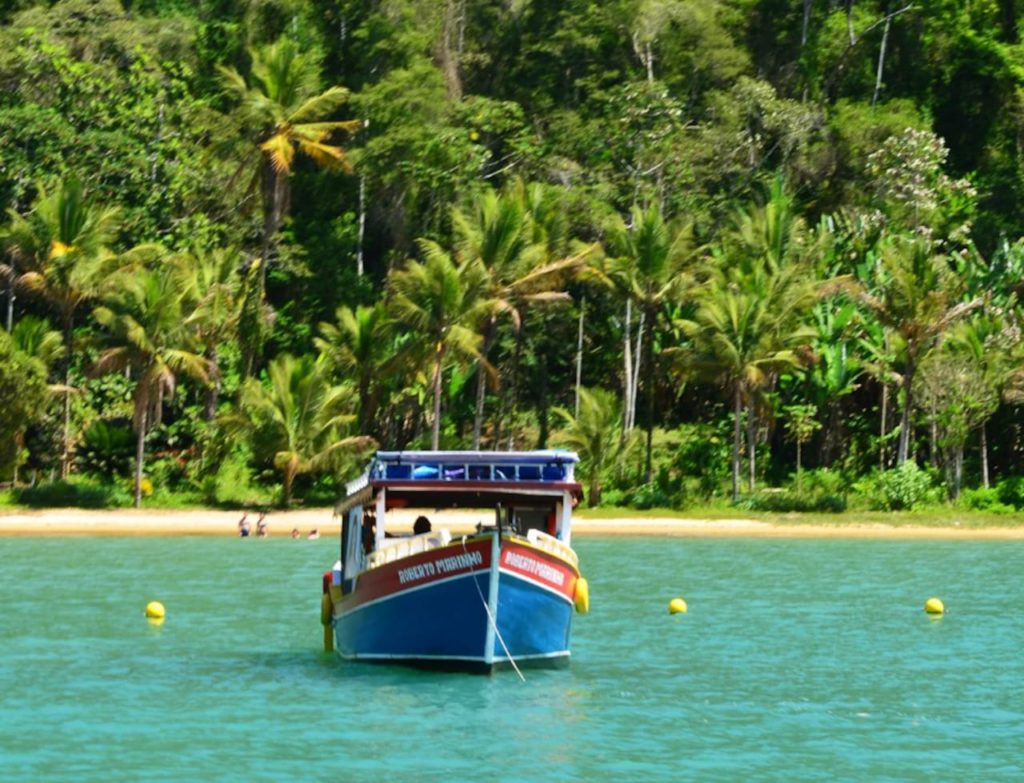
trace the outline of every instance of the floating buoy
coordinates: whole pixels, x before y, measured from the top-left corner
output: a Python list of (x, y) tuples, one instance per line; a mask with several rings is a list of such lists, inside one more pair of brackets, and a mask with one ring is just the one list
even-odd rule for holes
[(165, 607), (160, 601), (150, 601), (145, 608), (145, 615), (152, 625), (159, 625), (163, 623), (165, 618)]
[(940, 615), (944, 614), (944, 604), (938, 597), (930, 597), (925, 603), (924, 608), (925, 612), (931, 615)]
[(577, 578), (574, 596), (574, 603), (576, 611), (581, 614), (585, 614), (589, 612), (589, 588), (588, 581), (582, 577)]
[(686, 601), (680, 597), (671, 599), (668, 605), (668, 610), (670, 614), (685, 613), (689, 610)]

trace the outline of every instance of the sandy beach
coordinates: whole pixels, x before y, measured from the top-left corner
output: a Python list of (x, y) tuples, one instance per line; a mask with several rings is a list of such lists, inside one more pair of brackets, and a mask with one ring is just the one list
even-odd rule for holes
[[(834, 525), (788, 524), (741, 518), (728, 519), (624, 518), (614, 519), (574, 518), (573, 531), (576, 536), (646, 536), (870, 539), (965, 539), (1024, 540), (1024, 525), (984, 528), (951, 526), (895, 525), (841, 521)], [(0, 513), (0, 536), (235, 536), (241, 512), (209, 510), (124, 510), (47, 509), (36, 511), (10, 511)], [(271, 512), (266, 517), (271, 538), (285, 538), (296, 528), (304, 538), (315, 527), (323, 537), (339, 535), (339, 523), (330, 507)], [(450, 511), (433, 515), (437, 524), (446, 526), (455, 534), (470, 532), (480, 521), (490, 521), (485, 512)], [(415, 512), (395, 512), (396, 531), (411, 530)], [(254, 529), (258, 514), (250, 511), (249, 520)]]

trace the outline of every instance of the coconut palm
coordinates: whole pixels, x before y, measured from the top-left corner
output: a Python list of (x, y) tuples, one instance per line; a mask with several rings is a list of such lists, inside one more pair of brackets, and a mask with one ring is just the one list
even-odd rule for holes
[(670, 351), (682, 376), (693, 375), (723, 382), (729, 386), (734, 418), (732, 462), (732, 498), (738, 499), (741, 449), (741, 419), (745, 405), (748, 419), (748, 488), (753, 491), (755, 476), (754, 461), (756, 446), (752, 424), (757, 394), (781, 371), (798, 367), (802, 361), (801, 351), (814, 337), (814, 331), (801, 323), (816, 298), (816, 287), (801, 265), (790, 264), (774, 270), (766, 260), (760, 265), (749, 263), (746, 270), (722, 264), (714, 269), (706, 283), (695, 292), (696, 309), (692, 319), (677, 320), (677, 325), (689, 340), (688, 344)]
[[(626, 310), (624, 354), (626, 430), (631, 429), (635, 418), (640, 365), (645, 367), (644, 383), (647, 400), (646, 428), (647, 440), (645, 463), (646, 482), (651, 480), (651, 461), (654, 409), (654, 361), (651, 349), (666, 302), (677, 300), (689, 281), (690, 266), (697, 254), (691, 227), (687, 225), (674, 225), (665, 219), (659, 207), (655, 205), (645, 209), (635, 205), (631, 211), (631, 220), (628, 226), (618, 217), (614, 220), (607, 233), (607, 257), (595, 265), (599, 277), (608, 283), (625, 300)], [(636, 346), (636, 368), (632, 367), (631, 330), (632, 310), (635, 305), (640, 314)]]
[(57, 317), (64, 339), (64, 380), (65, 400), (61, 476), (67, 476), (71, 461), (70, 410), (70, 373), (73, 354), (73, 336), (76, 317), (81, 307), (95, 295), (99, 282), (109, 271), (113, 256), (108, 250), (118, 226), (118, 211), (90, 201), (80, 180), (72, 176), (60, 182), (58, 188), (51, 192), (42, 186), (30, 212), (24, 216), (9, 210), (10, 223), (1, 238), (12, 263), (6, 269), (15, 286), (42, 300)]
[[(494, 311), (484, 324), (482, 354), (485, 358), (496, 335), (497, 319), (501, 314), (508, 315), (516, 334), (516, 357), (522, 348), (524, 311), (532, 304), (569, 300), (568, 292), (558, 289), (567, 273), (581, 263), (584, 254), (562, 257), (557, 254), (561, 247), (560, 237), (545, 229), (554, 226), (551, 194), (538, 185), (528, 186), (516, 179), (502, 192), (487, 190), (474, 196), (467, 206), (453, 209), (452, 214), (456, 250), (463, 261), (480, 263), (488, 275), (489, 295), (494, 301)], [(485, 373), (479, 372), (477, 378), (476, 401), (473, 435), (473, 449), (479, 448), (484, 407)]]
[(491, 368), (480, 352), (483, 340), (478, 331), (481, 324), (500, 306), (490, 297), (491, 279), (480, 261), (455, 262), (449, 254), (434, 242), (420, 239), (419, 244), (425, 260), (421, 263), (412, 259), (404, 269), (392, 272), (388, 282), (391, 294), (390, 308), (395, 320), (413, 334), (410, 349), (425, 357), (430, 369), (430, 386), (433, 399), (432, 448), (437, 449), (439, 445), (443, 371), (447, 361), (478, 361), (485, 372)]
[(349, 91), (337, 85), (320, 92), (320, 73), (318, 61), (311, 52), (301, 50), (297, 43), (287, 38), (281, 38), (277, 42), (251, 51), (252, 65), (249, 84), (235, 68), (220, 67), (226, 91), (240, 99), (243, 122), (251, 129), (252, 146), (241, 164), (253, 170), (252, 189), (262, 196), (263, 218), (260, 289), (264, 288), (274, 239), (290, 208), (290, 175), (296, 154), (302, 154), (320, 166), (331, 169), (350, 169), (344, 149), (328, 141), (338, 131), (351, 132), (359, 126), (359, 121), (338, 121), (329, 119), (347, 99)]
[(337, 370), (355, 377), (359, 402), (358, 431), (362, 434), (367, 434), (372, 430), (378, 402), (380, 382), (385, 372), (385, 363), (392, 355), (388, 333), (390, 325), (384, 304), (378, 303), (372, 306), (358, 306), (354, 311), (346, 306), (339, 307), (336, 313), (336, 323), (322, 322), (319, 327), (321, 336), (313, 340), (317, 348)]
[(581, 387), (579, 412), (574, 415), (564, 408), (557, 407), (553, 410), (563, 421), (565, 427), (553, 437), (560, 444), (577, 452), (582, 460), (581, 469), (588, 486), (588, 504), (593, 507), (599, 505), (601, 497), (601, 476), (613, 464), (621, 449), (621, 408), (614, 394), (602, 389)]
[(184, 375), (204, 383), (208, 382), (210, 374), (209, 361), (194, 351), (198, 344), (186, 321), (183, 305), (185, 297), (177, 271), (172, 265), (164, 265), (156, 270), (140, 269), (117, 276), (117, 284), (110, 287), (102, 305), (94, 309), (94, 317), (104, 330), (103, 341), (105, 345), (93, 368), (93, 373), (100, 375), (112, 372), (126, 372), (135, 380), (133, 425), (137, 438), (135, 472), (135, 507), (141, 506), (146, 433), (161, 422), (164, 400), (173, 396), (179, 376)]
[(868, 287), (860, 291), (859, 298), (891, 337), (890, 372), (898, 376), (903, 394), (897, 464), (901, 464), (908, 458), (915, 375), (921, 362), (928, 352), (941, 342), (949, 329), (981, 305), (981, 299), (961, 300), (961, 283), (950, 270), (946, 257), (936, 253), (931, 243), (923, 239), (896, 237), (883, 245), (876, 264), (871, 267)]
[(256, 441), (271, 450), (274, 467), (282, 473), (282, 502), (286, 507), (291, 503), (295, 480), (299, 475), (326, 470), (342, 453), (360, 451), (373, 445), (373, 440), (364, 436), (344, 436), (347, 426), (356, 419), (352, 414), (353, 402), (350, 386), (331, 384), (328, 365), (310, 356), (294, 357), (285, 353), (273, 360), (267, 368), (268, 385), (264, 386), (256, 379), (248, 379), (242, 387), (238, 412), (222, 418), (229, 430), (257, 433)]
[(244, 303), (241, 270), (244, 265), (242, 254), (235, 248), (217, 248), (209, 250), (196, 250), (178, 257), (177, 262), (181, 274), (186, 310), (191, 310), (185, 323), (195, 336), (208, 363), (210, 378), (205, 409), (207, 421), (212, 422), (216, 415), (222, 376), (219, 359), (219, 346), (233, 337), (237, 331)]

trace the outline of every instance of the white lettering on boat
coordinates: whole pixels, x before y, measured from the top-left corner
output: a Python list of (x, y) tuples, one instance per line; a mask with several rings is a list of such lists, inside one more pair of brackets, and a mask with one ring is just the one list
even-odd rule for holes
[(504, 564), (539, 577), (558, 586), (563, 586), (565, 581), (564, 573), (553, 567), (540, 561), (513, 551), (507, 550), (504, 554)]
[(398, 571), (398, 575), (400, 584), (405, 584), (441, 574), (448, 574), (458, 571), (472, 568), (483, 563), (482, 553), (478, 551), (471, 551), (433, 561), (429, 561), (404, 568)]

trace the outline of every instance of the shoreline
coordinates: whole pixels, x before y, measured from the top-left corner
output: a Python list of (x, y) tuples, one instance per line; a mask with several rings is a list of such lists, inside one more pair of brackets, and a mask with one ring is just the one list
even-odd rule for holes
[[(830, 524), (790, 524), (743, 518), (706, 519), (702, 518), (623, 518), (610, 519), (574, 518), (573, 533), (576, 537), (654, 536), (659, 537), (721, 538), (873, 539), (992, 540), (1024, 540), (1024, 525), (1009, 527), (971, 527), (845, 522)], [(0, 512), (0, 537), (93, 536), (196, 536), (237, 537), (237, 524), (242, 511), (194, 510), (127, 510), (48, 509), (44, 510)], [(339, 535), (340, 524), (330, 507), (268, 512), (266, 519), (271, 538), (288, 539), (293, 528), (298, 529), (303, 540), (314, 527), (325, 538)], [(436, 521), (457, 535), (471, 532), (477, 523), (488, 517), (487, 512), (447, 511), (434, 514)], [(399, 532), (411, 530), (415, 511), (395, 512), (394, 529)], [(255, 534), (256, 513), (249, 512), (249, 520)]]

